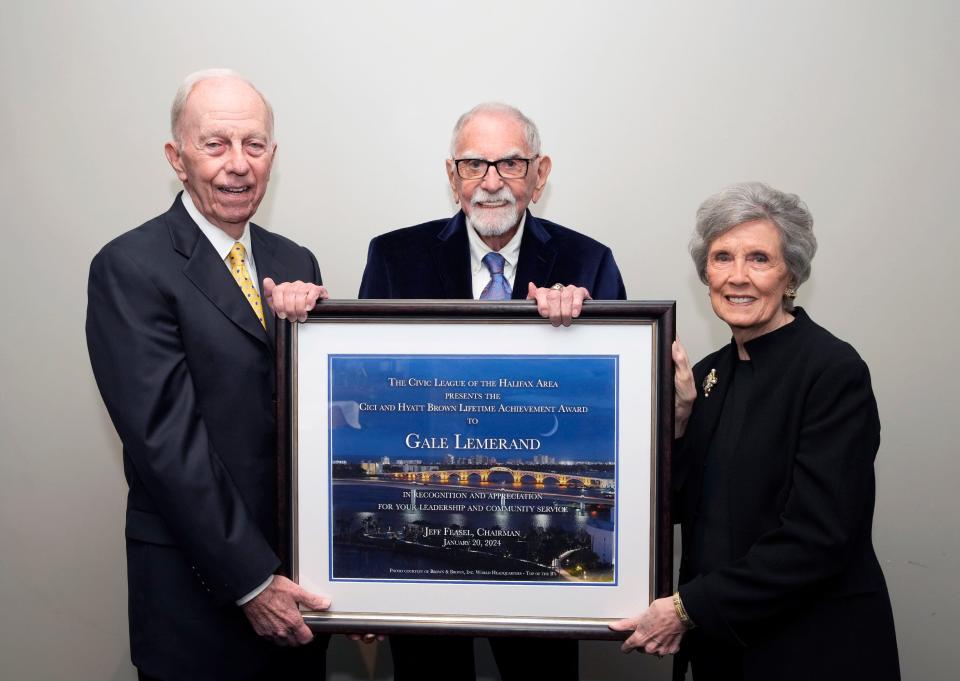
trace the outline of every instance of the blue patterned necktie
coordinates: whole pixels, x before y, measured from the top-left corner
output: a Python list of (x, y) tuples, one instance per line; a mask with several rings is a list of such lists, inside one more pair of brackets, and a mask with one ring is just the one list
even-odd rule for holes
[(490, 272), (491, 278), (480, 294), (480, 300), (510, 300), (512, 291), (510, 284), (503, 274), (505, 262), (505, 258), (497, 252), (490, 252), (482, 258), (482, 262)]

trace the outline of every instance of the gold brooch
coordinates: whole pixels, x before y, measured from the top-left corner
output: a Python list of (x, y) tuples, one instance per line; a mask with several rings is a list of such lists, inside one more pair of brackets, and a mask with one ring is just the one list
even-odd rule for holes
[(704, 393), (704, 397), (708, 397), (712, 389), (717, 383), (718, 379), (717, 378), (716, 369), (711, 369), (709, 373), (705, 378), (702, 384), (703, 391)]

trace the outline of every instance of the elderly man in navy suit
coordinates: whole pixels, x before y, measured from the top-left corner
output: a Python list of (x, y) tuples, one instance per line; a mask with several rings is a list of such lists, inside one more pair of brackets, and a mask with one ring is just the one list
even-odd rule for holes
[[(580, 312), (584, 298), (624, 299), (626, 295), (621, 275), (609, 248), (591, 238), (552, 222), (534, 217), (527, 207), (541, 197), (553, 164), (550, 157), (541, 153), (540, 135), (535, 124), (514, 106), (485, 102), (462, 115), (454, 128), (446, 171), (455, 201), (462, 207), (455, 216), (389, 232), (371, 240), (359, 298), (494, 299), (536, 298), (540, 313), (555, 325), (568, 325)], [(472, 639), (462, 637), (444, 639), (441, 646), (435, 638), (418, 636), (392, 636), (391, 641), (396, 681), (474, 681), (475, 673)], [(529, 638), (491, 638), (491, 644), (503, 681), (523, 681), (540, 678), (556, 681), (575, 681), (578, 677), (578, 642)], [(280, 316), (303, 320), (318, 296), (317, 287), (297, 282), (279, 285), (271, 303)]]
[(466, 298), (485, 299), (537, 297), (543, 311), (552, 298), (560, 302), (559, 315), (551, 321), (569, 324), (575, 307), (591, 294), (598, 299), (625, 299), (624, 285), (610, 249), (585, 235), (532, 215), (527, 207), (540, 199), (552, 167), (551, 157), (541, 154), (539, 133), (535, 124), (518, 109), (504, 104), (486, 103), (464, 114), (455, 125), (446, 171), (455, 201), (463, 208), (453, 218), (434, 221), (384, 234), (371, 241), (360, 291), (360, 298)]
[[(321, 282), (317, 261), (309, 251), (250, 222), (265, 192), (275, 152), (272, 110), (264, 97), (240, 75), (223, 69), (194, 73), (181, 85), (171, 111), (173, 140), (165, 145), (166, 156), (184, 187), (167, 212), (114, 239), (95, 256), (90, 269), (86, 331), (89, 354), (99, 389), (123, 445), (123, 465), (129, 488), (126, 522), (131, 656), (141, 679), (189, 681), (323, 678), (327, 639), (315, 641), (297, 606), (328, 609), (330, 599), (308, 592), (275, 572), (280, 564), (277, 554), (273, 319), (262, 312), (260, 293), (268, 295), (275, 279)], [(312, 295), (327, 295), (319, 285)]]

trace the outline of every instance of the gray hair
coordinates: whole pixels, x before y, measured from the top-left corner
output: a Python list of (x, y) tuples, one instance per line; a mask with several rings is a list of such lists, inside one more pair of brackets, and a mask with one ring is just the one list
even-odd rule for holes
[(455, 157), (458, 139), (462, 130), (476, 115), (489, 113), (505, 115), (518, 121), (524, 126), (524, 134), (528, 153), (532, 156), (539, 156), (541, 148), (541, 144), (539, 132), (535, 123), (514, 106), (496, 102), (486, 102), (478, 105), (461, 115), (454, 127), (451, 139), (450, 152), (451, 159)]
[[(795, 194), (781, 192), (761, 182), (747, 182), (730, 186), (705, 200), (698, 209), (695, 230), (690, 242), (689, 249), (701, 281), (707, 283), (706, 269), (709, 247), (714, 240), (740, 224), (756, 220), (766, 220), (772, 223), (780, 233), (783, 257), (789, 272), (791, 285), (796, 289), (808, 279), (811, 271), (811, 262), (817, 250), (817, 242), (812, 230), (813, 218), (805, 203)], [(784, 308), (789, 310), (793, 308), (792, 300), (784, 298)]]
[(247, 84), (259, 95), (265, 106), (267, 114), (266, 126), (269, 139), (273, 140), (274, 124), (274, 116), (272, 107), (264, 95), (255, 87), (251, 81), (232, 69), (220, 68), (211, 68), (192, 73), (186, 77), (178, 89), (173, 101), (170, 114), (171, 132), (175, 140), (182, 149), (182, 141), (179, 128), (182, 115), (187, 101), (194, 88), (201, 82), (208, 80), (221, 79), (233, 79), (241, 81)]

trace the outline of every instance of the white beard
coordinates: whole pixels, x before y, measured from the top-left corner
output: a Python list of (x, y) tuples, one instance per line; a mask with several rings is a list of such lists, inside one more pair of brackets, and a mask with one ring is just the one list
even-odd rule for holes
[[(499, 236), (507, 232), (519, 223), (520, 217), (517, 208), (515, 198), (507, 187), (503, 187), (495, 193), (490, 193), (478, 187), (471, 198), (471, 214), (466, 215), (467, 224), (471, 227), (481, 236)], [(505, 205), (496, 209), (482, 208), (477, 207), (478, 203), (506, 201)]]

